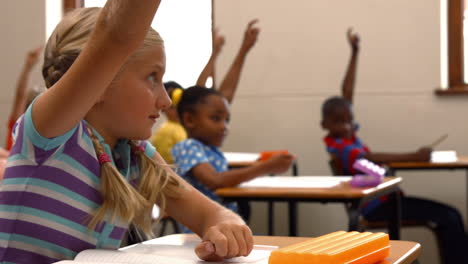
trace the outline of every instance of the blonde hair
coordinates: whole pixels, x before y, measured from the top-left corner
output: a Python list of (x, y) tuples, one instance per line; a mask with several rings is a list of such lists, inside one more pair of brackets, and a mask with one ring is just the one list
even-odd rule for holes
[[(130, 184), (110, 162), (104, 162), (101, 166), (101, 192), (103, 199), (103, 203), (95, 212), (87, 226), (92, 230), (99, 223), (108, 219), (112, 222), (120, 221), (134, 224), (142, 230), (146, 235), (152, 235), (152, 219), (151, 214), (154, 203), (158, 203), (163, 212), (165, 207), (166, 198), (179, 198), (182, 185), (180, 180), (168, 172), (169, 165), (157, 164), (138, 147), (136, 142), (128, 141), (132, 148), (138, 160), (141, 177), (136, 188)], [(90, 36), (99, 15), (100, 8), (82, 8), (69, 12), (57, 26), (47, 43), (44, 56), (44, 63), (42, 71), (45, 82), (48, 88), (55, 84), (67, 71), (81, 52)], [(140, 56), (141, 52), (148, 48), (157, 45), (163, 45), (163, 40), (155, 30), (150, 29), (144, 40), (142, 45), (128, 60)], [(105, 154), (104, 148), (90, 128), (89, 131), (98, 158)], [(114, 79), (118, 78), (118, 74)]]

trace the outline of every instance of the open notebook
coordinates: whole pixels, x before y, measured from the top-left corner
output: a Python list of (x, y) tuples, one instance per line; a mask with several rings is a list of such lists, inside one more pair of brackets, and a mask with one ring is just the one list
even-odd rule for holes
[(194, 251), (195, 243), (188, 243), (190, 244), (178, 245), (148, 244), (138, 244), (134, 246), (128, 247), (123, 250), (113, 250), (93, 249), (80, 252), (75, 258), (75, 260), (69, 260), (57, 262), (55, 264), (97, 264), (95, 263), (106, 264), (124, 263), (135, 264), (186, 264), (219, 263), (234, 263), (267, 264), (270, 253), (278, 247), (272, 246), (255, 245), (253, 250), (249, 256), (230, 259), (223, 262), (207, 262), (199, 260)]

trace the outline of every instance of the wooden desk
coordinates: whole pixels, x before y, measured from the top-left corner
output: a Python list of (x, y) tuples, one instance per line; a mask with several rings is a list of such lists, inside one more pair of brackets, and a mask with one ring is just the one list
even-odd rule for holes
[[(410, 264), (417, 260), (421, 253), (421, 246), (419, 243), (406, 241), (397, 241), (391, 240), (390, 243), (391, 247), (390, 252), (390, 256), (385, 261), (375, 264)], [(168, 244), (185, 246), (190, 247), (195, 247), (200, 242), (200, 238), (193, 234), (176, 234), (157, 238), (143, 243), (146, 244), (162, 244), (166, 243)], [(254, 236), (254, 243), (256, 244), (277, 246), (281, 248), (289, 245), (301, 242), (311, 238), (299, 237), (289, 237), (267, 236)]]
[[(254, 153), (232, 152), (223, 152), (224, 155), (228, 161), (228, 165), (230, 169), (240, 168), (250, 166), (259, 160), (260, 156), (260, 153)], [(268, 235), (273, 235), (273, 225), (274, 205), (272, 201), (268, 201), (267, 209), (268, 215)], [(298, 168), (297, 161), (294, 161), (292, 165), (292, 176), (298, 176)], [(293, 211), (293, 212), (297, 211), (297, 203), (290, 201), (288, 204), (288, 210)], [(246, 204), (248, 209), (244, 209), (250, 211), (250, 205)]]
[[(468, 213), (468, 156), (457, 156), (457, 161), (451, 162), (394, 162), (386, 164), (389, 169), (388, 175), (396, 175), (396, 171), (409, 170), (457, 170), (461, 169), (466, 171), (467, 180), (466, 193), (466, 197), (467, 215)], [(468, 222), (468, 216), (467, 219)]]
[[(324, 202), (322, 203), (332, 202), (345, 203), (349, 219), (348, 226), (348, 230), (358, 230), (359, 224), (360, 209), (363, 203), (388, 194), (393, 201), (392, 206), (393, 213), (389, 223), (389, 234), (392, 240), (399, 240), (401, 220), (401, 204), (398, 186), (402, 180), (400, 177), (386, 177), (383, 183), (375, 187), (369, 188), (354, 188), (346, 182), (334, 187), (328, 188), (288, 188), (280, 187), (260, 188), (242, 187), (220, 188), (215, 193), (227, 201), (276, 201), (299, 202)], [(289, 236), (297, 236), (297, 211), (295, 207), (289, 207)]]

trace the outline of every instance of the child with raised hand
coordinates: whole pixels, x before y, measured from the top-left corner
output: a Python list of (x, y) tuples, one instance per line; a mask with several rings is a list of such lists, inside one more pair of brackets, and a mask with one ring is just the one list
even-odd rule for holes
[[(322, 106), (322, 126), (328, 133), (324, 140), (328, 152), (332, 157), (335, 168), (340, 175), (354, 175), (358, 173), (351, 167), (358, 158), (364, 158), (377, 163), (384, 163), (396, 161), (429, 161), (431, 148), (422, 147), (418, 151), (407, 153), (388, 153), (372, 152), (356, 135), (357, 129), (351, 107), (353, 98), (355, 78), (359, 49), (359, 36), (348, 29), (347, 37), (352, 53), (343, 83), (341, 97), (332, 97), (326, 100)], [(440, 249), (445, 263), (468, 263), (464, 251), (468, 246), (468, 240), (460, 213), (456, 209), (444, 204), (430, 200), (407, 196), (402, 196), (402, 221), (421, 221), (434, 223), (437, 227), (436, 231), (440, 244)], [(391, 210), (386, 198), (374, 200), (362, 208), (363, 216), (370, 221), (388, 221)]]
[(16, 87), (14, 100), (12, 106), (8, 120), (8, 128), (5, 147), (8, 151), (12, 148), (13, 142), (12, 133), (13, 127), (18, 118), (23, 114), (27, 107), (38, 93), (38, 92), (32, 89), (29, 89), (29, 83), (30, 75), (34, 66), (36, 65), (43, 48), (42, 46), (28, 51), (22, 70), (18, 78)]
[[(258, 36), (260, 32), (260, 28), (255, 25), (260, 21), (257, 19), (253, 19), (247, 24), (242, 43), (236, 56), (219, 87), (217, 88), (222, 95), (226, 98), (229, 103), (232, 103), (235, 94), (237, 89), (244, 64), (248, 54), (255, 45), (258, 39)], [(200, 75), (199, 79), (197, 81), (196, 85), (205, 87), (207, 78), (214, 75), (214, 63), (225, 41), (223, 36), (219, 35), (218, 31), (214, 30), (214, 46), (212, 55), (209, 61)]]
[(161, 82), (166, 67), (163, 41), (150, 25), (160, 0), (109, 0), (103, 9), (95, 8), (78, 9), (68, 14), (57, 26), (46, 46), (43, 72), (48, 90), (36, 99), (18, 121), (16, 136), (0, 191), (0, 262), (17, 263), (49, 263), (73, 258), (80, 251), (93, 248), (118, 249), (130, 222), (147, 233), (151, 233), (151, 211), (155, 202), (173, 217), (195, 231), (204, 240), (195, 249), (199, 257), (206, 260), (216, 260), (249, 254), (253, 246), (251, 231), (239, 216), (211, 201), (174, 173), (150, 144), (142, 140), (151, 136), (151, 129), (161, 110), (169, 106), (170, 101)]
[[(182, 127), (179, 122), (176, 111), (178, 101), (183, 91), (182, 87), (175, 82), (167, 82), (166, 87), (167, 91), (171, 98), (173, 105), (164, 111), (168, 120), (164, 123), (161, 126), (152, 137), (152, 142), (157, 148), (167, 163), (173, 163), (173, 159), (170, 153), (173, 146), (178, 142), (186, 139), (186, 135)], [(236, 91), (239, 83), (240, 77), (247, 55), (257, 41), (260, 29), (254, 25), (259, 21), (256, 19), (249, 22), (245, 31), (242, 44), (229, 70), (218, 89), (221, 94), (226, 98), (229, 103), (232, 103)], [(215, 30), (213, 36), (213, 49), (211, 57), (205, 67), (202, 71), (197, 81), (197, 85), (205, 87), (206, 82), (209, 77), (214, 75), (214, 64), (224, 44), (225, 40), (223, 36), (219, 34), (219, 30)]]
[[(199, 190), (215, 201), (221, 203), (220, 199), (215, 193), (215, 189), (223, 187), (231, 187), (259, 176), (270, 174), (279, 174), (285, 172), (291, 165), (295, 157), (289, 154), (278, 154), (266, 161), (260, 161), (251, 166), (238, 169), (228, 169), (228, 162), (219, 148), (227, 135), (230, 116), (229, 104), (219, 91), (199, 86), (194, 86), (185, 90), (178, 105), (179, 118), (188, 135), (188, 139), (178, 143), (172, 148), (172, 153), (178, 173)], [(230, 209), (236, 211), (237, 207), (235, 203), (223, 204)]]

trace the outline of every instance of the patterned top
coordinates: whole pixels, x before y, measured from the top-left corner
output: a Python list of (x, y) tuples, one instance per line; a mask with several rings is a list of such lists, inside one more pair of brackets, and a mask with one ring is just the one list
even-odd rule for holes
[[(197, 189), (204, 194), (213, 200), (221, 204), (221, 198), (215, 194), (214, 190), (209, 189), (208, 187), (193, 176), (191, 170), (196, 166), (202, 163), (209, 163), (218, 173), (228, 171), (228, 162), (221, 151), (216, 146), (208, 146), (197, 140), (192, 138), (190, 138), (176, 144), (172, 149), (172, 156), (173, 156), (177, 172), (180, 175)], [(224, 206), (234, 211), (237, 211), (237, 207), (236, 203), (223, 203)]]
[[(355, 161), (360, 158), (364, 155), (370, 152), (369, 148), (365, 145), (362, 142), (354, 133), (351, 139), (335, 138), (328, 135), (324, 139), (328, 152), (333, 155), (339, 160), (341, 167), (343, 171), (343, 175), (355, 175), (361, 172), (355, 170), (352, 166)], [(361, 208), (361, 212), (365, 217), (373, 212), (371, 211), (389, 200), (388, 194), (368, 202), (364, 204)]]
[(157, 148), (160, 154), (168, 164), (173, 164), (173, 159), (171, 154), (171, 150), (174, 145), (179, 142), (188, 138), (185, 130), (180, 123), (174, 122), (168, 120), (163, 124), (161, 126), (154, 135), (152, 141), (153, 145)]
[(357, 172), (352, 166), (357, 159), (362, 158), (365, 154), (369, 153), (369, 148), (365, 145), (362, 142), (354, 133), (351, 139), (339, 138), (335, 138), (328, 135), (323, 139), (326, 145), (327, 152), (336, 157), (340, 163), (343, 175), (355, 175)]
[[(4, 179), (0, 188), (0, 263), (51, 263), (61, 260), (73, 259), (77, 253), (86, 249), (101, 248), (118, 249), (128, 227), (127, 223), (114, 223), (104, 222), (91, 231), (86, 227), (93, 211), (102, 204), (102, 198), (100, 192), (100, 166), (90, 137), (87, 131), (88, 124), (84, 120), (64, 135), (50, 139), (42, 137), (36, 130), (33, 124), (30, 106), (24, 115), (18, 121), (14, 129), (16, 140), (7, 163)], [(94, 131), (115, 165), (128, 181), (135, 183), (139, 178), (139, 170), (136, 159), (132, 153), (127, 140), (120, 140), (112, 151), (99, 134)], [(141, 142), (147, 156), (154, 157), (155, 149), (148, 142)]]

